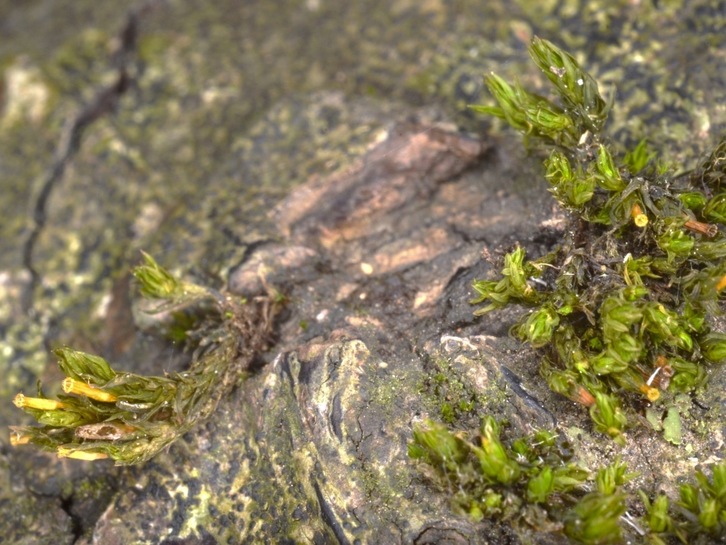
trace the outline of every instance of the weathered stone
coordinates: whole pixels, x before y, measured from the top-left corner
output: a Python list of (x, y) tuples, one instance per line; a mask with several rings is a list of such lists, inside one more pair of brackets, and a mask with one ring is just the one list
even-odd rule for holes
[[(554, 423), (592, 469), (619, 454), (641, 475), (634, 484), (650, 492), (673, 489), (695, 466), (723, 456), (724, 369), (713, 369), (710, 388), (682, 410), (681, 446), (670, 445), (644, 423), (629, 431), (626, 452), (595, 434), (584, 411), (545, 389), (533, 354), (506, 338), (516, 310), (473, 319), (471, 280), (488, 276), (499, 253), (519, 241), (534, 256), (551, 249), (562, 229), (535, 160), (522, 156), (518, 139), (466, 111), (465, 104), (483, 101), (481, 75), (492, 71), (537, 85), (542, 80), (526, 59), (525, 46), (535, 32), (575, 52), (608, 89), (618, 87), (609, 132), (621, 150), (644, 137), (664, 156), (691, 168), (726, 128), (723, 2), (487, 2), (365, 2), (245, 3), (149, 2), (138, 5), (133, 26), (123, 4), (55, 0), (0, 6), (0, 72), (3, 85), (0, 142), (0, 318), (1, 424), (27, 423), (9, 401), (18, 390), (32, 391), (38, 378), (52, 391), (60, 376), (47, 349), (60, 343), (103, 354), (127, 370), (156, 374), (182, 368), (188, 355), (133, 322), (135, 295), (127, 273), (143, 248), (173, 270), (206, 284), (253, 296), (270, 286), (282, 290), (289, 302), (264, 366), (223, 402), (213, 420), (143, 467), (125, 469), (67, 461), (3, 444), (0, 468), (0, 536), (13, 543), (516, 543), (522, 540), (507, 524), (473, 523), (449, 510), (449, 490), (436, 490), (405, 454), (413, 423), (426, 417), (442, 419), (442, 406), (472, 401), (473, 410), (455, 409), (452, 422), (460, 429), (475, 429), (484, 413), (511, 421), (513, 434)], [(36, 224), (30, 208), (52, 170), (69, 122), (119, 80), (119, 66), (125, 66), (128, 85), (89, 127), (49, 194), (43, 224), (31, 252), (25, 242)], [(559, 543), (560, 535), (529, 535), (535, 543)], [(456, 126), (483, 136), (463, 136)]]

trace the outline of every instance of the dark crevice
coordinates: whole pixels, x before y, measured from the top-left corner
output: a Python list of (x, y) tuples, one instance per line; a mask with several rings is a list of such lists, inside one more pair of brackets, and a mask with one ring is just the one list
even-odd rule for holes
[(447, 225), (451, 232), (456, 235), (462, 239), (464, 243), (469, 244), (482, 244), (486, 246), (492, 246), (489, 240), (483, 236), (479, 237), (474, 236), (469, 232), (459, 226), (454, 222), (449, 222)]
[(73, 503), (74, 497), (72, 495), (60, 499), (60, 507), (68, 516), (71, 522), (71, 530), (73, 537), (73, 542), (75, 543), (79, 541), (83, 534), (83, 527), (82, 520), (73, 511)]
[(524, 388), (520, 377), (505, 365), (500, 364), (499, 368), (504, 379), (512, 392), (522, 399), (526, 405), (538, 412), (547, 416), (550, 421), (552, 430), (557, 427), (557, 419), (542, 403), (542, 402), (527, 392)]
[(113, 83), (99, 90), (95, 97), (74, 116), (67, 121), (61, 133), (52, 164), (46, 173), (32, 211), (32, 228), (22, 247), (22, 264), (30, 272), (30, 281), (23, 294), (22, 301), (23, 311), (27, 313), (32, 311), (34, 304), (34, 294), (42, 276), (33, 260), (34, 249), (40, 235), (46, 224), (48, 213), (47, 209), (49, 200), (53, 192), (61, 182), (67, 166), (79, 150), (82, 137), (86, 129), (103, 116), (113, 113), (122, 95), (130, 88), (132, 81), (128, 68), (135, 56), (139, 22), (141, 17), (155, 2), (151, 0), (129, 10), (124, 28), (119, 34), (120, 46), (111, 62), (117, 66), (117, 75)]
[[(433, 526), (425, 526), (414, 538), (412, 543), (415, 545), (424, 545), (444, 542), (449, 543), (471, 543), (470, 537), (453, 527), (445, 527), (441, 528)], [(506, 543), (498, 542), (504, 545)]]
[(313, 480), (313, 484), (319, 506), (321, 510), (321, 518), (326, 525), (331, 529), (337, 541), (341, 545), (350, 545), (350, 543), (346, 536), (331, 507), (324, 497), (320, 488), (317, 482)]

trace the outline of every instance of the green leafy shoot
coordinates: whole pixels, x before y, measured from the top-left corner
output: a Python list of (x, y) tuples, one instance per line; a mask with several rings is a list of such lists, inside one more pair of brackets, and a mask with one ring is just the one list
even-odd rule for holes
[(696, 484), (685, 484), (680, 487), (680, 498), (678, 504), (690, 514), (688, 518), (696, 531), (701, 531), (716, 538), (726, 536), (726, 462), (722, 461), (713, 466), (713, 472), (710, 480), (700, 469), (695, 473)]
[(626, 443), (623, 433), (625, 427), (627, 423), (627, 418), (614, 397), (604, 393), (595, 392), (596, 404), (590, 407), (590, 414), (595, 426), (596, 430), (609, 436), (622, 446)]
[[(693, 542), (710, 542), (714, 538), (719, 539), (726, 535), (726, 462), (722, 461), (712, 466), (712, 477), (710, 478), (701, 471), (696, 469), (693, 482), (680, 485), (679, 498), (675, 505), (665, 495), (659, 495), (652, 502), (643, 491), (638, 491), (645, 510), (644, 522), (649, 531), (648, 543), (655, 545), (664, 545), (671, 542), (668, 538), (672, 536), (685, 544)], [(706, 541), (697, 540), (698, 535), (705, 537)]]
[[(626, 153), (623, 159), (624, 164), (627, 168), (630, 174), (636, 175), (643, 171), (646, 167), (655, 157), (655, 153), (650, 150), (647, 145), (647, 141), (643, 138), (634, 149)], [(697, 192), (696, 195), (700, 195)]]
[(602, 494), (609, 495), (615, 494), (618, 489), (637, 476), (637, 473), (628, 473), (626, 465), (618, 457), (612, 464), (601, 469), (597, 473), (595, 480), (598, 492)]
[(486, 301), (490, 301), (489, 305), (477, 310), (475, 314), (480, 315), (495, 309), (505, 307), (511, 300), (524, 304), (535, 304), (538, 300), (538, 294), (528, 282), (528, 278), (539, 274), (535, 265), (524, 263), (525, 251), (518, 247), (511, 253), (506, 255), (502, 272), (502, 279), (498, 281), (476, 281), (473, 288), (479, 293), (479, 297), (472, 300), (472, 304), (477, 304)]
[[(214, 298), (219, 308), (207, 320), (208, 337), (200, 340), (210, 347), (194, 359), (187, 371), (159, 376), (147, 376), (116, 370), (103, 358), (65, 347), (54, 350), (60, 369), (66, 377), (62, 384), (63, 394), (56, 399), (47, 399), (39, 387), (36, 397), (17, 394), (13, 403), (37, 420), (40, 426), (11, 427), (11, 445), (32, 444), (63, 457), (85, 460), (112, 459), (119, 465), (137, 464), (147, 461), (213, 413), (220, 400), (234, 387), (267, 342), (273, 309), (264, 298), (252, 305), (229, 296)], [(149, 297), (166, 299), (187, 304), (210, 296), (207, 290), (175, 279), (149, 256), (144, 254), (146, 264), (134, 271), (142, 286), (142, 293)]]
[(605, 124), (610, 107), (601, 96), (596, 81), (580, 68), (575, 59), (546, 40), (535, 38), (530, 47), (530, 54), (535, 62), (554, 85), (562, 104), (557, 104), (546, 98), (528, 91), (518, 84), (511, 85), (494, 73), (486, 77), (485, 84), (497, 102), (497, 106), (471, 105), (471, 109), (477, 112), (498, 117), (506, 121), (509, 125), (523, 133), (527, 139), (533, 138), (548, 144), (574, 149), (587, 141), (586, 135), (598, 136)]
[(560, 108), (545, 98), (527, 91), (519, 85), (511, 86), (499, 77), (493, 74), (486, 78), (485, 82), (489, 90), (499, 103), (499, 107), (472, 106), (472, 110), (482, 113), (490, 114), (505, 120), (513, 127), (527, 135), (554, 143), (559, 143), (562, 138), (567, 142), (574, 137), (576, 129), (573, 125), (569, 116)]
[(636, 475), (627, 472), (627, 466), (617, 458), (613, 463), (598, 470), (595, 479), (596, 491), (586, 494), (564, 517), (565, 526), (564, 533), (578, 542), (590, 545), (600, 545), (614, 543), (620, 543), (622, 539), (620, 523), (621, 516), (626, 512), (625, 495), (622, 491), (622, 486)]
[(601, 97), (597, 83), (588, 73), (581, 69), (579, 65), (573, 57), (555, 46), (549, 41), (536, 37), (532, 41), (530, 48), (530, 54), (535, 62), (554, 86), (566, 109), (578, 128), (584, 133), (587, 129), (594, 134), (600, 133), (606, 120), (610, 107), (606, 101)]
[(588, 494), (578, 502), (576, 506), (569, 511), (565, 518), (564, 534), (577, 542), (589, 545), (605, 545), (622, 543), (622, 531), (619, 523), (621, 516), (626, 512), (625, 495), (620, 492), (612, 494), (605, 494), (599, 491)]
[(410, 457), (421, 462), (431, 470), (430, 477), (446, 489), (451, 488), (459, 491), (453, 498), (455, 508), (476, 520), (486, 517), (517, 518), (525, 516), (522, 507), (529, 504), (543, 516), (556, 518), (563, 503), (567, 502), (572, 494), (582, 493), (583, 485), (589, 477), (589, 472), (568, 461), (562, 442), (556, 434), (543, 430), (531, 436), (519, 438), (511, 443), (502, 442), (500, 426), (492, 417), (484, 417), (478, 438), (469, 441), (464, 434), (451, 432), (443, 425), (428, 420), (414, 429), (413, 441), (409, 444), (408, 451)]
[(157, 311), (186, 304), (190, 304), (202, 299), (212, 297), (213, 293), (208, 289), (189, 282), (181, 281), (175, 277), (164, 268), (160, 266), (152, 256), (142, 251), (144, 263), (134, 268), (133, 273), (138, 282), (142, 296), (148, 299), (155, 299), (166, 301)]
[[(594, 475), (570, 460), (569, 447), (556, 433), (545, 430), (509, 441), (501, 439), (501, 425), (490, 417), (484, 417), (479, 434), (472, 438), (463, 432), (454, 432), (435, 422), (427, 421), (415, 427), (413, 439), (408, 448), (410, 458), (419, 461), (425, 474), (443, 490), (453, 491), (452, 504), (455, 510), (477, 521), (487, 517), (506, 520), (519, 532), (525, 528), (561, 532), (575, 542), (587, 545), (623, 544), (625, 522), (643, 538), (634, 542), (661, 545), (674, 544), (674, 539), (685, 544), (693, 542), (705, 543), (726, 535), (726, 461), (713, 465), (711, 478), (698, 469), (691, 482), (681, 485), (678, 501), (674, 503), (665, 495), (659, 495), (652, 502), (644, 491), (636, 490), (643, 506), (643, 517), (639, 520), (626, 513), (626, 505), (635, 501), (625, 487), (636, 477), (619, 458), (597, 470)], [(699, 536), (705, 536), (706, 541), (694, 541)]]
[(677, 535), (684, 544), (683, 536), (676, 527), (674, 521), (669, 512), (670, 504), (668, 497), (664, 495), (659, 495), (652, 503), (644, 492), (640, 489), (638, 492), (645, 509), (645, 513), (644, 521), (649, 533), (647, 538), (652, 545), (665, 545), (666, 541), (668, 535)]

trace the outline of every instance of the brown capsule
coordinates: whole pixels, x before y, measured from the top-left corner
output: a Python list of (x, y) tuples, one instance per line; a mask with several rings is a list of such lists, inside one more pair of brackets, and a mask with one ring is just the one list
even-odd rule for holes
[(684, 227), (692, 231), (700, 233), (705, 235), (711, 238), (715, 236), (719, 232), (718, 227), (714, 224), (704, 223), (693, 219), (689, 219), (684, 223)]
[(655, 364), (655, 368), (646, 381), (645, 386), (655, 388), (662, 390), (666, 390), (674, 373), (673, 369), (669, 364), (668, 359), (663, 355), (659, 355), (656, 359)]
[(665, 355), (661, 354), (659, 354), (656, 358), (656, 359), (655, 363), (656, 367), (662, 367), (668, 364), (668, 361)]
[(11, 446), (15, 446), (22, 445), (30, 443), (31, 437), (27, 434), (22, 431), (23, 430), (15, 429), (11, 428), (10, 438), (10, 442)]
[(135, 431), (135, 428), (122, 422), (105, 422), (101, 423), (89, 424), (77, 427), (74, 432), (76, 436), (83, 439), (109, 441), (118, 440), (126, 438)]

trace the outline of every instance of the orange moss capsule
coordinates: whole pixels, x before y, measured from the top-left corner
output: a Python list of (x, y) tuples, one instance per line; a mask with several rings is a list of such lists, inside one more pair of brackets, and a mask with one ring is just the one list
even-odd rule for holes
[(719, 279), (717, 284), (715, 289), (719, 292), (726, 288), (726, 274)]
[(655, 363), (656, 367), (663, 367), (668, 364), (668, 360), (665, 355), (661, 354), (659, 354), (656, 358), (656, 359)]
[(646, 397), (649, 401), (653, 402), (658, 400), (660, 396), (660, 391), (656, 388), (646, 385), (648, 384), (644, 384), (640, 386), (640, 390)]
[(639, 203), (634, 203), (631, 209), (631, 216), (633, 219), (636, 226), (642, 228), (646, 226), (649, 222), (648, 217), (643, 211), (643, 210)]
[(63, 392), (73, 394), (84, 396), (102, 402), (113, 402), (117, 400), (117, 397), (113, 394), (102, 390), (82, 382), (69, 378), (65, 378), (62, 384)]
[(596, 402), (596, 400), (592, 394), (585, 388), (581, 386), (577, 385), (573, 394), (571, 397), (572, 400), (586, 407), (592, 407)]

